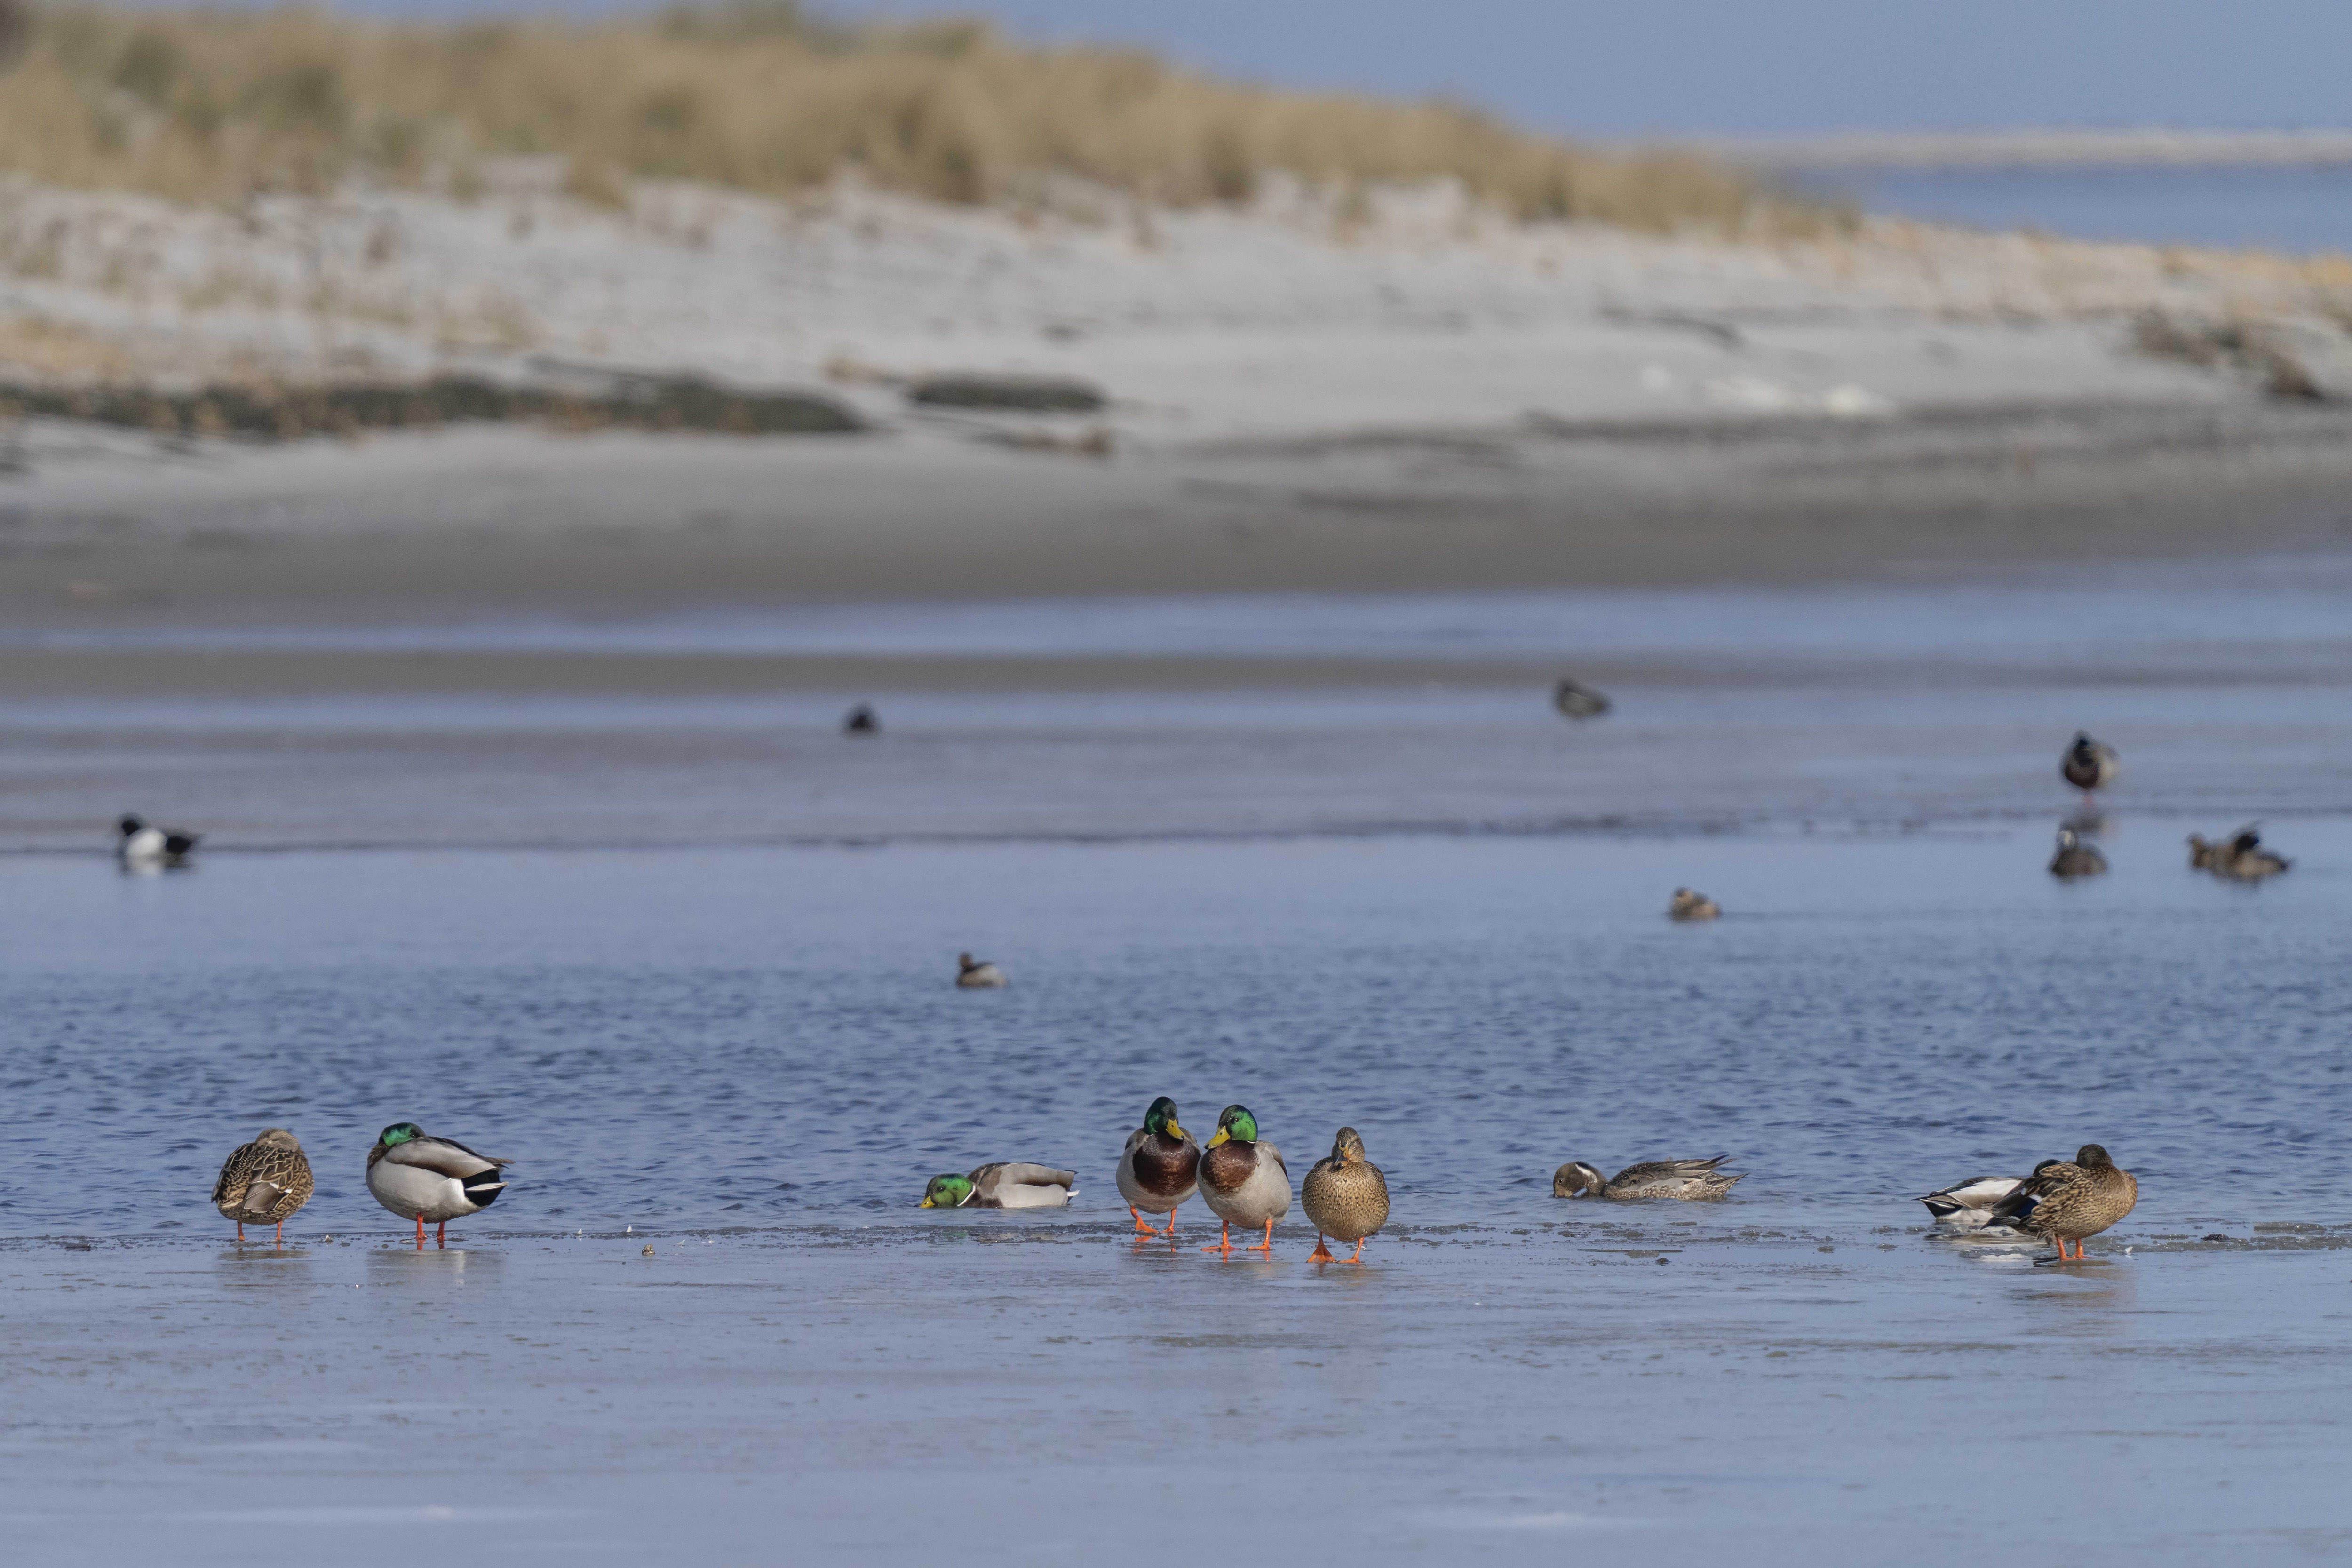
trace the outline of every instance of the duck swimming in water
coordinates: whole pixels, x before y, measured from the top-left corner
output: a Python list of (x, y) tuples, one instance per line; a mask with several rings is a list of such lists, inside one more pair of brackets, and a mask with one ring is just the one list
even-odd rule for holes
[(1554, 693), (1554, 706), (1562, 716), (1573, 720), (1581, 720), (1604, 714), (1612, 709), (1611, 700), (1605, 695), (1575, 680), (1563, 679), (1557, 683)]
[(126, 870), (177, 869), (184, 868), (202, 836), (149, 826), (136, 815), (125, 815), (118, 823), (117, 859)]
[(2189, 835), (2191, 868), (2208, 870), (2215, 876), (2230, 879), (2254, 881), (2289, 870), (2292, 862), (2263, 847), (2253, 825), (2249, 825), (2226, 840), (2210, 843), (2198, 834)]
[(1698, 921), (1717, 919), (1722, 912), (1718, 904), (1712, 899), (1685, 888), (1676, 888), (1671, 897), (1668, 910), (1669, 919), (1679, 921)]
[(1006, 976), (993, 962), (975, 960), (972, 954), (967, 952), (958, 954), (959, 971), (956, 983), (959, 988), (1003, 988), (1008, 983)]
[(2077, 834), (2071, 828), (2061, 828), (2057, 834), (2055, 852), (2048, 868), (2050, 873), (2064, 880), (2102, 874), (2108, 869), (2106, 860), (2098, 849), (2082, 843)]
[(1702, 1160), (1670, 1160), (1638, 1163), (1619, 1172), (1614, 1178), (1604, 1179), (1599, 1169), (1584, 1162), (1570, 1162), (1554, 1172), (1553, 1194), (1561, 1198), (1590, 1197), (1612, 1200), (1670, 1199), (1684, 1201), (1719, 1201), (1747, 1174), (1721, 1173), (1717, 1169), (1729, 1156), (1720, 1155)]

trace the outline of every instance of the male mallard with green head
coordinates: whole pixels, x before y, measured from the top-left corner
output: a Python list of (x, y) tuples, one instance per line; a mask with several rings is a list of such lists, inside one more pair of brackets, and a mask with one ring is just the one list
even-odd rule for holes
[(385, 1209), (416, 1223), (416, 1247), (422, 1250), (427, 1220), (436, 1225), (436, 1243), (446, 1245), (446, 1222), (487, 1209), (506, 1187), (501, 1170), (512, 1161), (482, 1155), (453, 1141), (428, 1136), (413, 1121), (386, 1126), (367, 1156), (367, 1187)]
[(1270, 1253), (1274, 1226), (1287, 1214), (1292, 1195), (1286, 1164), (1277, 1147), (1259, 1140), (1255, 1118), (1244, 1106), (1232, 1105), (1222, 1113), (1218, 1128), (1200, 1158), (1198, 1177), (1201, 1197), (1221, 1219), (1221, 1243), (1202, 1250), (1227, 1254), (1234, 1249), (1230, 1240), (1230, 1225), (1238, 1222), (1251, 1228), (1264, 1226), (1264, 1241), (1243, 1248)]
[(2135, 1177), (2116, 1166), (2103, 1146), (2086, 1143), (2072, 1163), (2047, 1161), (1990, 1210), (1990, 1221), (2055, 1242), (2061, 1261), (2084, 1261), (2083, 1239), (2117, 1224), (2137, 1206), (2137, 1186)]
[(1076, 1192), (1076, 1173), (1027, 1163), (1001, 1163), (982, 1165), (965, 1176), (947, 1173), (931, 1178), (919, 1207), (1024, 1208), (1066, 1206)]
[[(1180, 1127), (1176, 1104), (1164, 1095), (1152, 1101), (1142, 1125), (1128, 1138), (1117, 1171), (1117, 1187), (1129, 1205), (1139, 1233), (1174, 1236), (1176, 1209), (1195, 1192), (1202, 1154), (1198, 1143)], [(1142, 1218), (1145, 1212), (1170, 1216), (1164, 1233)]]
[(1599, 1169), (1583, 1162), (1571, 1162), (1558, 1168), (1553, 1178), (1554, 1195), (1560, 1198), (1591, 1197), (1620, 1201), (1660, 1198), (1685, 1201), (1720, 1201), (1747, 1173), (1726, 1173), (1717, 1170), (1729, 1156), (1720, 1155), (1702, 1160), (1670, 1160), (1638, 1163), (1619, 1172), (1615, 1177), (1604, 1180)]
[(306, 1204), (315, 1189), (312, 1172), (295, 1135), (284, 1129), (271, 1127), (233, 1151), (220, 1170), (212, 1199), (219, 1213), (237, 1223), (237, 1241), (243, 1244), (243, 1223), (271, 1223), (277, 1226), (277, 1245), (283, 1247), (283, 1223)]
[(1339, 1262), (1328, 1248), (1327, 1235), (1355, 1245), (1355, 1254), (1344, 1261), (1360, 1264), (1363, 1241), (1384, 1226), (1390, 1212), (1390, 1202), (1383, 1173), (1369, 1162), (1361, 1139), (1353, 1127), (1342, 1127), (1337, 1134), (1331, 1154), (1313, 1166), (1301, 1186), (1301, 1205), (1318, 1230), (1318, 1246), (1309, 1261)]

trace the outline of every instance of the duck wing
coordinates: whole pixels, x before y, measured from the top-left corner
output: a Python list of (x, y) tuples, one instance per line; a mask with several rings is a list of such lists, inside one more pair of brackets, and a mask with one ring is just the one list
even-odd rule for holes
[(1643, 1184), (1650, 1182), (1699, 1178), (1708, 1175), (1730, 1157), (1727, 1154), (1699, 1160), (1670, 1160), (1641, 1163), (1619, 1172), (1608, 1184), (1612, 1187)]
[(1989, 1211), (1991, 1223), (2017, 1226), (2029, 1221), (2035, 1209), (2055, 1194), (2084, 1178), (2086, 1174), (2079, 1166), (2068, 1162), (2053, 1162), (2039, 1166), (2033, 1174), (2019, 1182), (2016, 1187), (2005, 1197), (1993, 1204)]
[(411, 1140), (383, 1150), (381, 1155), (383, 1162), (425, 1170), (460, 1181), (493, 1173), (512, 1163), (510, 1159), (483, 1155), (456, 1142), (429, 1136)]
[(1010, 1162), (982, 1167), (972, 1173), (971, 1178), (977, 1186), (984, 1173), (993, 1173), (999, 1181), (1025, 1185), (1073, 1187), (1078, 1176), (1075, 1171), (1063, 1170), (1034, 1163)]

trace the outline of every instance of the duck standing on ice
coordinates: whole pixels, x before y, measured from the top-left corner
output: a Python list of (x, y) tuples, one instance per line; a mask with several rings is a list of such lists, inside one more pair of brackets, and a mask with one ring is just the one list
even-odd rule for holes
[(483, 1155), (453, 1141), (428, 1136), (413, 1121), (386, 1126), (368, 1155), (366, 1179), (370, 1192), (387, 1210), (416, 1223), (416, 1247), (423, 1249), (426, 1221), (436, 1223), (437, 1244), (446, 1245), (446, 1222), (478, 1212), (493, 1204), (507, 1184), (501, 1170), (512, 1161)]

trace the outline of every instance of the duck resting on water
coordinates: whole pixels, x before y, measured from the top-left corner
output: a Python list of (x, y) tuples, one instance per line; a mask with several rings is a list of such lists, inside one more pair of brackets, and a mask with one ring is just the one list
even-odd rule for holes
[(976, 960), (970, 952), (958, 954), (959, 970), (956, 984), (959, 988), (1003, 988), (1008, 983), (1006, 976), (992, 961)]
[(2250, 824), (2227, 839), (2210, 843), (2194, 832), (2187, 838), (2190, 852), (2189, 867), (2229, 879), (2254, 881), (2289, 870), (2292, 862), (2263, 846), (2254, 825)]
[(1684, 1201), (1720, 1201), (1747, 1173), (1722, 1173), (1717, 1169), (1729, 1158), (1726, 1154), (1700, 1160), (1667, 1160), (1638, 1163), (1619, 1172), (1614, 1178), (1604, 1179), (1599, 1168), (1584, 1162), (1571, 1162), (1558, 1168), (1553, 1178), (1553, 1195), (1561, 1198), (1591, 1197), (1617, 1201), (1663, 1198)]
[(1718, 904), (1712, 899), (1685, 888), (1676, 888), (1671, 896), (1668, 911), (1669, 918), (1677, 921), (1698, 921), (1717, 919), (1722, 912)]
[(1076, 1173), (1028, 1163), (1011, 1162), (985, 1164), (964, 1175), (944, 1173), (931, 1177), (919, 1207), (1029, 1208), (1066, 1206), (1076, 1194)]
[(2095, 847), (2083, 844), (2074, 829), (2062, 827), (2057, 834), (2055, 852), (2048, 868), (2051, 874), (2063, 880), (2102, 874), (2109, 868), (2105, 858)]

